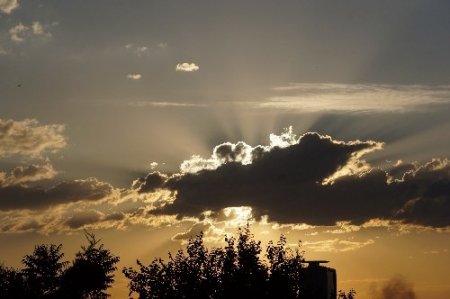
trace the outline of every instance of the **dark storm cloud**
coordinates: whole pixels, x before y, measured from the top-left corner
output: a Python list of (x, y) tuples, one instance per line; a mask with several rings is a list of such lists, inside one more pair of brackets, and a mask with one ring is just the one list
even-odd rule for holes
[[(419, 196), (409, 198), (398, 212), (397, 217), (401, 219), (406, 219), (412, 223), (442, 227), (450, 225), (450, 160), (435, 160), (406, 173), (403, 178), (403, 184), (413, 192), (410, 193), (415, 193)], [(400, 181), (398, 184), (402, 184)]]
[(13, 185), (0, 188), (0, 210), (33, 209), (41, 209), (60, 204), (81, 201), (97, 201), (103, 199), (112, 194), (114, 188), (107, 183), (101, 182), (94, 178), (89, 178), (85, 180), (78, 180), (62, 182), (55, 185), (50, 188), (36, 187), (30, 187), (22, 185)]
[[(150, 174), (140, 188), (145, 192), (155, 190), (155, 188), (166, 188), (177, 192), (176, 201), (156, 212), (194, 216), (206, 210), (216, 211), (231, 206), (251, 206), (256, 216), (269, 215), (269, 219), (282, 223), (297, 223), (302, 222), (318, 225), (332, 225), (337, 221), (350, 221), (355, 224), (360, 224), (371, 219), (378, 218), (396, 220), (428, 226), (441, 227), (450, 225), (450, 164), (448, 160), (435, 160), (424, 165), (393, 166), (392, 170), (394, 177), (382, 170), (372, 167), (359, 158), (364, 154), (380, 148), (380, 144), (373, 141), (340, 142), (314, 133), (308, 133), (299, 138), (298, 142), (286, 147), (272, 147), (248, 164), (237, 162), (237, 152), (226, 146), (216, 147), (215, 152), (222, 153), (213, 157), (223, 157), (226, 162), (215, 169), (205, 169), (195, 173), (180, 174), (167, 178), (157, 173)], [(328, 184), (324, 184), (324, 180), (331, 177)]]

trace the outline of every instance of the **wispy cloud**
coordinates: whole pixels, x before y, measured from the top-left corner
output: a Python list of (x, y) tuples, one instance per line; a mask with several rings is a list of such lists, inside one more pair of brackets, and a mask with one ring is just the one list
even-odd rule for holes
[(133, 107), (178, 107), (183, 108), (198, 107), (207, 107), (207, 105), (206, 104), (196, 103), (191, 103), (171, 102), (162, 102), (142, 101), (134, 101), (128, 103), (128, 106)]
[(51, 164), (47, 163), (42, 165), (38, 165), (18, 166), (13, 169), (9, 175), (4, 172), (0, 172), (0, 187), (16, 185), (21, 184), (49, 179), (53, 178), (57, 173)]
[(6, 14), (10, 14), (11, 12), (19, 7), (19, 1), (17, 0), (0, 0), (0, 11)]
[(261, 102), (247, 103), (260, 108), (277, 109), (295, 112), (322, 112), (326, 111), (345, 112), (358, 112), (377, 111), (381, 112), (396, 111), (407, 111), (416, 109), (431, 104), (450, 104), (450, 85), (433, 86), (423, 85), (393, 85), (371, 84), (347, 84), (325, 83), (297, 83), (273, 88), (274, 95)]
[(126, 78), (132, 80), (139, 80), (143, 77), (141, 76), (143, 75), (136, 73), (132, 74), (127, 74)]
[(158, 44), (158, 48), (159, 48), (163, 49), (168, 47), (168, 44), (163, 42), (161, 42)]
[(6, 157), (14, 155), (31, 156), (38, 156), (45, 152), (54, 152), (66, 147), (66, 140), (63, 135), (64, 125), (58, 124), (42, 125), (35, 119), (27, 119), (19, 121), (11, 120), (6, 120), (0, 119), (0, 157)]
[(303, 242), (303, 246), (316, 252), (340, 252), (353, 251), (367, 246), (376, 243), (371, 239), (364, 241), (343, 240), (336, 238), (334, 239), (325, 240), (310, 242), (307, 241)]
[(194, 63), (188, 63), (184, 62), (186, 63), (178, 63), (176, 66), (176, 71), (187, 72), (192, 72), (197, 71), (199, 70), (199, 66)]
[(141, 57), (139, 56), (149, 55), (150, 53), (154, 53), (162, 50), (168, 47), (168, 44), (164, 42), (161, 42), (155, 45), (135, 45), (130, 43), (125, 45), (125, 49), (129, 52), (133, 53), (138, 56)]

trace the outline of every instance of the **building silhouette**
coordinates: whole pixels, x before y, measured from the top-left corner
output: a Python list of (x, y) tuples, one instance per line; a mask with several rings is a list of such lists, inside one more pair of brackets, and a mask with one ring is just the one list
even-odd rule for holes
[(319, 264), (328, 263), (328, 261), (318, 260), (314, 261), (305, 261), (309, 266), (303, 269), (302, 270), (302, 279), (304, 284), (303, 289), (303, 294), (302, 298), (307, 299), (335, 299), (337, 295), (337, 288), (336, 283), (337, 279), (336, 274), (336, 270), (332, 268), (326, 267)]

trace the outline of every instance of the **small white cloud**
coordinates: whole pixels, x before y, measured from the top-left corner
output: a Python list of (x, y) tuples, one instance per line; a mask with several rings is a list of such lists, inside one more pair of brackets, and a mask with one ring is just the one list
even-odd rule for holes
[(45, 31), (45, 29), (43, 25), (39, 22), (36, 21), (32, 23), (31, 27), (25, 25), (21, 23), (11, 28), (10, 28), (9, 32), (11, 40), (19, 43), (24, 41), (27, 35), (29, 36), (29, 33), (43, 37), (52, 37), (51, 33)]
[(160, 52), (168, 46), (167, 43), (159, 42), (161, 43), (150, 45), (140, 45), (127, 44), (124, 46), (127, 51), (139, 57), (154, 54)]
[(32, 30), (34, 34), (38, 35), (46, 33), (44, 31), (44, 29), (41, 23), (39, 22), (33, 22), (32, 26)]
[(184, 62), (186, 63), (181, 63), (177, 64), (176, 69), (176, 71), (189, 72), (193, 72), (199, 70), (199, 66), (194, 63), (188, 63)]
[(129, 74), (125, 77), (128, 79), (133, 80), (139, 80), (143, 77), (142, 76), (141, 74)]
[[(45, 27), (39, 22), (35, 21), (34, 23), (33, 21), (31, 28), (34, 35), (39, 35), (47, 37), (51, 37), (53, 35), (49, 32), (45, 31)], [(52, 26), (55, 25), (57, 25), (57, 23), (52, 24)]]
[(19, 4), (18, 0), (0, 0), (0, 11), (4, 13), (9, 14), (19, 6)]
[(139, 46), (141, 47), (137, 47), (136, 50), (137, 55), (140, 56), (144, 53), (148, 51), (150, 49), (146, 46)]
[(29, 27), (26, 26), (21, 23), (19, 23), (19, 24), (9, 29), (9, 32), (11, 40), (17, 42), (23, 42), (24, 40), (24, 33), (29, 30)]

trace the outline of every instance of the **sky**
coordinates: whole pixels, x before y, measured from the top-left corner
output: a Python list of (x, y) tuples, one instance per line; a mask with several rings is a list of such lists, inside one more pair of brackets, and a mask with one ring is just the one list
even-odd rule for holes
[[(183, 246), (190, 237), (203, 231), (210, 248), (223, 245), (224, 236), (234, 233), (249, 221), (255, 236), (266, 244), (284, 234), (294, 246), (300, 239), (307, 259), (326, 259), (337, 270), (339, 289), (355, 288), (359, 299), (381, 299), (385, 285), (412, 289), (417, 298), (450, 298), (450, 198), (450, 2), (441, 0), (318, 1), (113, 0), (79, 1), (57, 0), (0, 0), (0, 261), (18, 268), (22, 256), (31, 252), (37, 243), (61, 243), (69, 260), (84, 241), (83, 230), (94, 232), (121, 260), (119, 267), (133, 266), (137, 257), (147, 263)], [(118, 271), (111, 298), (123, 298), (127, 295), (126, 280)]]

